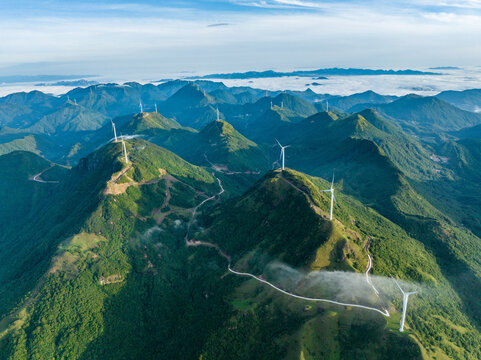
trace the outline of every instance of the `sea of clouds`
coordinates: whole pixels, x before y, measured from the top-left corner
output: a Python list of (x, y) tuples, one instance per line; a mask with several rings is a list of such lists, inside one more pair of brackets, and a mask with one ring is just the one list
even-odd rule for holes
[[(344, 96), (366, 91), (371, 90), (384, 95), (393, 95), (402, 96), (408, 94), (413, 93), (425, 96), (431, 96), (446, 90), (458, 90), (477, 89), (481, 88), (481, 67), (449, 70), (435, 70), (423, 69), (427, 71), (439, 72), (442, 75), (384, 75), (362, 76), (327, 76), (328, 80), (317, 80), (316, 78), (296, 77), (267, 78), (232, 80), (215, 80), (221, 81), (228, 86), (249, 86), (273, 91), (278, 90), (294, 90), (303, 91), (310, 87), (315, 93), (325, 94), (340, 95)], [(321, 85), (312, 85), (312, 83), (317, 83)]]
[[(305, 77), (290, 77), (243, 79), (212, 79), (210, 80), (223, 82), (226, 86), (247, 86), (274, 91), (279, 90), (292, 90), (303, 91), (309, 88), (318, 93), (344, 96), (369, 90), (385, 95), (395, 95), (400, 96), (413, 93), (425, 96), (431, 96), (447, 90), (481, 89), (481, 66), (466, 68), (442, 70), (419, 69), (421, 70), (437, 72), (442, 75), (384, 75), (362, 76), (327, 76), (327, 80)], [(55, 86), (49, 85), (43, 86), (33, 83), (0, 84), (0, 96), (4, 96), (14, 92), (38, 90), (56, 95), (64, 94), (75, 87), (69, 86)], [(122, 83), (130, 81), (136, 81), (143, 84), (153, 82), (157, 84), (160, 77), (152, 79), (113, 78), (100, 77), (92, 79), (104, 83), (109, 82)], [(176, 76), (172, 74), (167, 74), (166, 78), (182, 78), (186, 74), (180, 74)]]

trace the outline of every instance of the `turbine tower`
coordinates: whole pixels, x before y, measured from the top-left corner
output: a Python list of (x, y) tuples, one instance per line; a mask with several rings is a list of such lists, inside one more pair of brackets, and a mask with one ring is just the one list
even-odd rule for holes
[(285, 108), (284, 107), (284, 103), (285, 102), (281, 101), (281, 109)]
[(326, 103), (326, 112), (329, 112), (329, 104), (327, 100)]
[(273, 103), (271, 100), (270, 105), (271, 111), (273, 108)]
[(116, 129), (115, 124), (111, 119), (111, 122), (113, 130), (115, 142), (117, 142), (118, 138), (117, 140)]
[(281, 149), (282, 166), (282, 170), (286, 169), (285, 168), (285, 149), (289, 147), (290, 147), (290, 145), (284, 146), (283, 147), (277, 139), (276, 140), (276, 141), (280, 147)]
[(216, 110), (217, 116), (217, 121), (221, 120), (220, 119), (218, 106)]
[(143, 108), (141, 100), (139, 101), (140, 109), (140, 114), (144, 113), (143, 112)]
[(156, 102), (155, 105), (155, 112), (158, 113), (157, 106)]
[(333, 218), (333, 206), (335, 201), (337, 205), (337, 203), (334, 193), (334, 173), (333, 176), (330, 189), (324, 190), (321, 191), (326, 192), (330, 192), (331, 194), (330, 211), (330, 219), (332, 222)]
[(121, 137), (123, 150), (125, 158), (125, 159), (126, 164), (130, 163), (129, 162), (127, 154), (126, 147), (123, 137), (122, 135)]
[(393, 278), (393, 279), (400, 290), (403, 294), (403, 307), (402, 316), (400, 324), (400, 328), (399, 331), (402, 332), (403, 332), (404, 328), (405, 318), (407, 309), (408, 301), (409, 296), (414, 294), (418, 293), (418, 291), (410, 292), (404, 292), (397, 281)]

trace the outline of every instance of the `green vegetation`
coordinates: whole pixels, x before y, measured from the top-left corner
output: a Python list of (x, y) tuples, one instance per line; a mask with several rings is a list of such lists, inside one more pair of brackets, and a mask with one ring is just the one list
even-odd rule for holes
[(432, 134), (438, 131), (451, 131), (478, 124), (481, 122), (481, 115), (460, 109), (436, 97), (423, 97), (411, 94), (403, 97), (391, 103), (375, 106), (374, 109), (378, 110), (381, 114), (385, 115), (398, 121), (401, 126), (413, 133), (418, 134)]
[[(405, 280), (409, 279), (427, 286), (416, 299), (411, 301), (408, 320), (413, 332), (427, 354), (443, 353), (451, 358), (476, 358), (481, 339), (476, 329), (475, 321), (463, 313), (463, 298), (457, 295), (458, 287), (453, 284), (450, 278), (443, 275), (444, 270), (438, 263), (439, 257), (428, 250), (422, 242), (408, 235), (403, 229), (352, 198), (337, 192), (338, 205), (335, 210), (336, 221), (332, 222), (321, 219), (328, 214), (329, 198), (318, 190), (328, 188), (328, 183), (318, 178), (309, 178), (300, 173), (289, 170), (281, 173), (270, 173), (238, 201), (226, 204), (203, 237), (217, 243), (233, 256), (233, 262), (240, 264), (251, 273), (262, 273), (266, 264), (275, 259), (280, 259), (285, 263), (297, 266), (354, 271), (364, 271), (368, 262), (361, 248), (367, 248), (373, 257), (375, 274), (388, 276), (395, 275)], [(396, 338), (392, 333), (390, 339), (405, 350), (414, 351), (415, 345), (399, 345), (408, 338)], [(336, 348), (347, 351), (340, 335), (331, 335)], [(305, 358), (319, 351), (314, 348), (304, 352)], [(401, 307), (400, 297), (393, 297), (397, 310)], [(461, 332), (453, 332), (453, 323), (460, 327)], [(391, 322), (393, 330), (398, 328), (400, 322)], [(375, 346), (379, 358), (383, 358), (381, 349)], [(312, 321), (322, 323), (321, 316)], [(294, 213), (296, 223), (290, 221)], [(309, 236), (313, 227), (314, 238)], [(442, 344), (438, 340), (439, 336), (443, 338)], [(370, 341), (371, 347), (376, 341)], [(337, 245), (342, 240), (340, 249)], [(265, 253), (269, 256), (258, 256)], [(345, 355), (349, 358), (354, 355)]]
[[(479, 116), (456, 108), (439, 99), (410, 96), (396, 99), (369, 92), (346, 97), (329, 97), (330, 105), (346, 110), (373, 108), (352, 114), (335, 111), (316, 113), (328, 96), (307, 92), (267, 92), (246, 87), (231, 88), (209, 81), (172, 81), (160, 85), (108, 84), (75, 89), (60, 98), (36, 92), (14, 94), (0, 99), (0, 299), (0, 359), (233, 359), (479, 359), (481, 346), (481, 218), (479, 188), (481, 164), (481, 149), (476, 127), (453, 131), (479, 123)], [(227, 272), (228, 260), (232, 269), (252, 273), (294, 294), (337, 300), (389, 310), (390, 318), (366, 309), (304, 300), (288, 296), (255, 279)], [(405, 333), (398, 332), (402, 299), (390, 276), (406, 281), (405, 286), (419, 290), (410, 300)], [(129, 163), (125, 164), (121, 143), (112, 142), (111, 116), (119, 133), (143, 137), (126, 141)], [(280, 155), (274, 137), (288, 146), (286, 165), (297, 170), (269, 171)], [(442, 95), (465, 107), (475, 103), (476, 93)], [(335, 172), (336, 200), (333, 222), (328, 220), (330, 200), (327, 189)], [(381, 293), (377, 296), (364, 278), (369, 254), (373, 259), (372, 280)], [(137, 114), (140, 98), (146, 112)], [(220, 196), (218, 180), (225, 190)], [(153, 112), (155, 103), (162, 114)]]

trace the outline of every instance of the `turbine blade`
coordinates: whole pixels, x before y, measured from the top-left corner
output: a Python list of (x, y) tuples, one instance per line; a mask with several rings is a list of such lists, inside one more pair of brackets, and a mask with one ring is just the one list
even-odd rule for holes
[(399, 284), (396, 280), (396, 279), (393, 278), (394, 281), (402, 293), (405, 294), (405, 293), (402, 289)]
[(332, 182), (331, 185), (331, 189), (333, 187), (334, 183), (334, 172), (333, 175)]
[(279, 146), (282, 148), (282, 146), (278, 140), (276, 139), (275, 139)]
[(323, 192), (328, 192), (332, 191), (329, 189), (327, 190), (320, 190)]
[(290, 145), (286, 145), (288, 146), (284, 146), (284, 149), (292, 146)]
[(334, 194), (333, 193), (333, 198), (336, 205), (337, 205), (337, 201)]

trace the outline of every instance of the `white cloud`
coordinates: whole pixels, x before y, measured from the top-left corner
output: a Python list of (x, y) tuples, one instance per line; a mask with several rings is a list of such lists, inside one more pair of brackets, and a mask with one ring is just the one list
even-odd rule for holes
[(426, 0), (413, 0), (409, 2), (414, 5), (421, 6), (445, 7), (449, 8), (450, 7), (454, 8), (475, 9), (481, 9), (481, 1), (479, 0), (452, 1), (446, 1)]
[[(123, 75), (129, 73), (157, 74), (185, 70), (209, 72), (275, 68), (280, 69), (333, 66), (400, 68), (449, 64), (454, 65), (475, 65), (481, 55), (481, 48), (477, 45), (481, 32), (481, 18), (474, 14), (420, 12), (414, 15), (410, 12), (387, 12), (383, 9), (369, 8), (359, 5), (327, 2), (322, 5), (326, 11), (274, 13), (266, 12), (257, 13), (209, 12), (183, 18), (159, 11), (157, 16), (133, 17), (33, 17), (23, 21), (3, 19), (0, 23), (0, 66), (31, 62), (55, 62), (79, 64), (87, 73), (103, 73)], [(318, 2), (299, 0), (278, 0), (266, 2), (255, 2), (260, 6), (312, 6)], [(230, 26), (208, 27), (219, 23), (230, 23)], [(71, 73), (78, 73), (77, 68), (72, 68)]]

